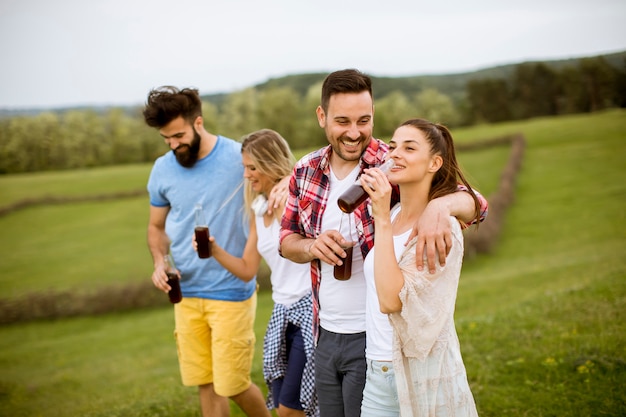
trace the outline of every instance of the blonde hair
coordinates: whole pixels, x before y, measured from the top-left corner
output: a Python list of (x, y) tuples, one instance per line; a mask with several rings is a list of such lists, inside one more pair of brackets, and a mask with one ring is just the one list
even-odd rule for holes
[[(276, 131), (269, 129), (263, 129), (250, 133), (242, 138), (242, 143), (241, 152), (248, 154), (257, 170), (262, 174), (270, 178), (273, 183), (277, 183), (283, 178), (291, 174), (292, 169), (295, 164), (295, 159), (291, 152), (287, 141)], [(252, 190), (249, 181), (245, 180), (244, 201), (247, 209), (246, 212), (249, 213), (252, 201), (260, 194)]]

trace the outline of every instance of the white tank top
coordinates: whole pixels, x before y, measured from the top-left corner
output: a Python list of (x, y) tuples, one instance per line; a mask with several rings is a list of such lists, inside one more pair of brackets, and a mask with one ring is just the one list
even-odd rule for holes
[[(393, 331), (388, 318), (387, 314), (381, 313), (374, 278), (374, 257), (375, 245), (368, 254), (364, 262), (364, 274), (367, 287), (366, 306), (366, 358), (379, 361), (392, 361), (392, 347)], [(401, 234), (393, 236), (394, 250), (396, 259), (398, 261), (405, 248), (404, 244), (410, 235), (411, 229)], [(392, 222), (400, 211), (400, 207), (398, 203), (392, 210), (391, 217)]]
[(274, 303), (283, 305), (288, 307), (299, 300), (306, 295), (311, 292), (311, 282), (310, 263), (298, 264), (280, 256), (278, 249), (279, 245), (279, 240), (280, 226), (277, 220), (273, 219), (269, 227), (265, 227), (263, 216), (257, 216), (255, 220), (258, 239), (257, 242), (257, 250), (265, 260), (271, 271), (270, 279), (272, 287), (272, 298)]

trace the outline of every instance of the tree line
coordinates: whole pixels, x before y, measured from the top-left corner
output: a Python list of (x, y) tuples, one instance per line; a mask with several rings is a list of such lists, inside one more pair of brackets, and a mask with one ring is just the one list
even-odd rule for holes
[(517, 65), (511, 79), (495, 78), (469, 81), (467, 85), (468, 123), (474, 123), (526, 119), (534, 117), (592, 112), (614, 107), (626, 107), (626, 59), (620, 69), (614, 67), (601, 57), (581, 59), (576, 66), (568, 66), (561, 69), (554, 69), (544, 63), (523, 64)]
[[(446, 95), (436, 88), (428, 87), (408, 92), (400, 86), (375, 97), (375, 137), (389, 138), (397, 126), (406, 119), (418, 116), (454, 127), (543, 116), (590, 112), (615, 107), (626, 107), (626, 60), (621, 68), (616, 68), (601, 57), (578, 59), (577, 64), (556, 68), (543, 63), (526, 63), (517, 65), (511, 75), (505, 78), (494, 77), (468, 80), (461, 96)], [(0, 174), (83, 168), (98, 166), (150, 162), (167, 150), (159, 135), (144, 124), (140, 108), (112, 108), (98, 111), (89, 108), (64, 111), (48, 111), (28, 116), (13, 116), (0, 120)], [(219, 102), (203, 101), (203, 114), (207, 130), (237, 139), (249, 132), (262, 128), (271, 128), (281, 133), (294, 149), (322, 146), (327, 143), (315, 117), (322, 81), (315, 81), (302, 94), (290, 86), (276, 84), (260, 88), (248, 88), (228, 94)]]

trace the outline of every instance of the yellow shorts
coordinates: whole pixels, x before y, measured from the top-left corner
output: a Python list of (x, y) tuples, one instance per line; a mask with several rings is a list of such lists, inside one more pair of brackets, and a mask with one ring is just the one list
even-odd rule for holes
[(247, 300), (239, 302), (212, 300), (197, 298), (185, 298), (175, 306), (175, 332), (182, 383), (187, 386), (195, 386), (213, 383), (215, 392), (223, 397), (230, 397), (245, 391), (251, 384), (250, 375), (255, 345), (254, 323), (256, 311), (257, 297), (256, 292)]

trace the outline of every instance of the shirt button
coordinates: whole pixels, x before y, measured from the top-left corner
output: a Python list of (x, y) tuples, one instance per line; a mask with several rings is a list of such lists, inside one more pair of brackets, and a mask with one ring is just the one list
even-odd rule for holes
[(384, 366), (381, 368), (383, 372), (387, 372), (388, 371), (388, 367), (386, 366)]

